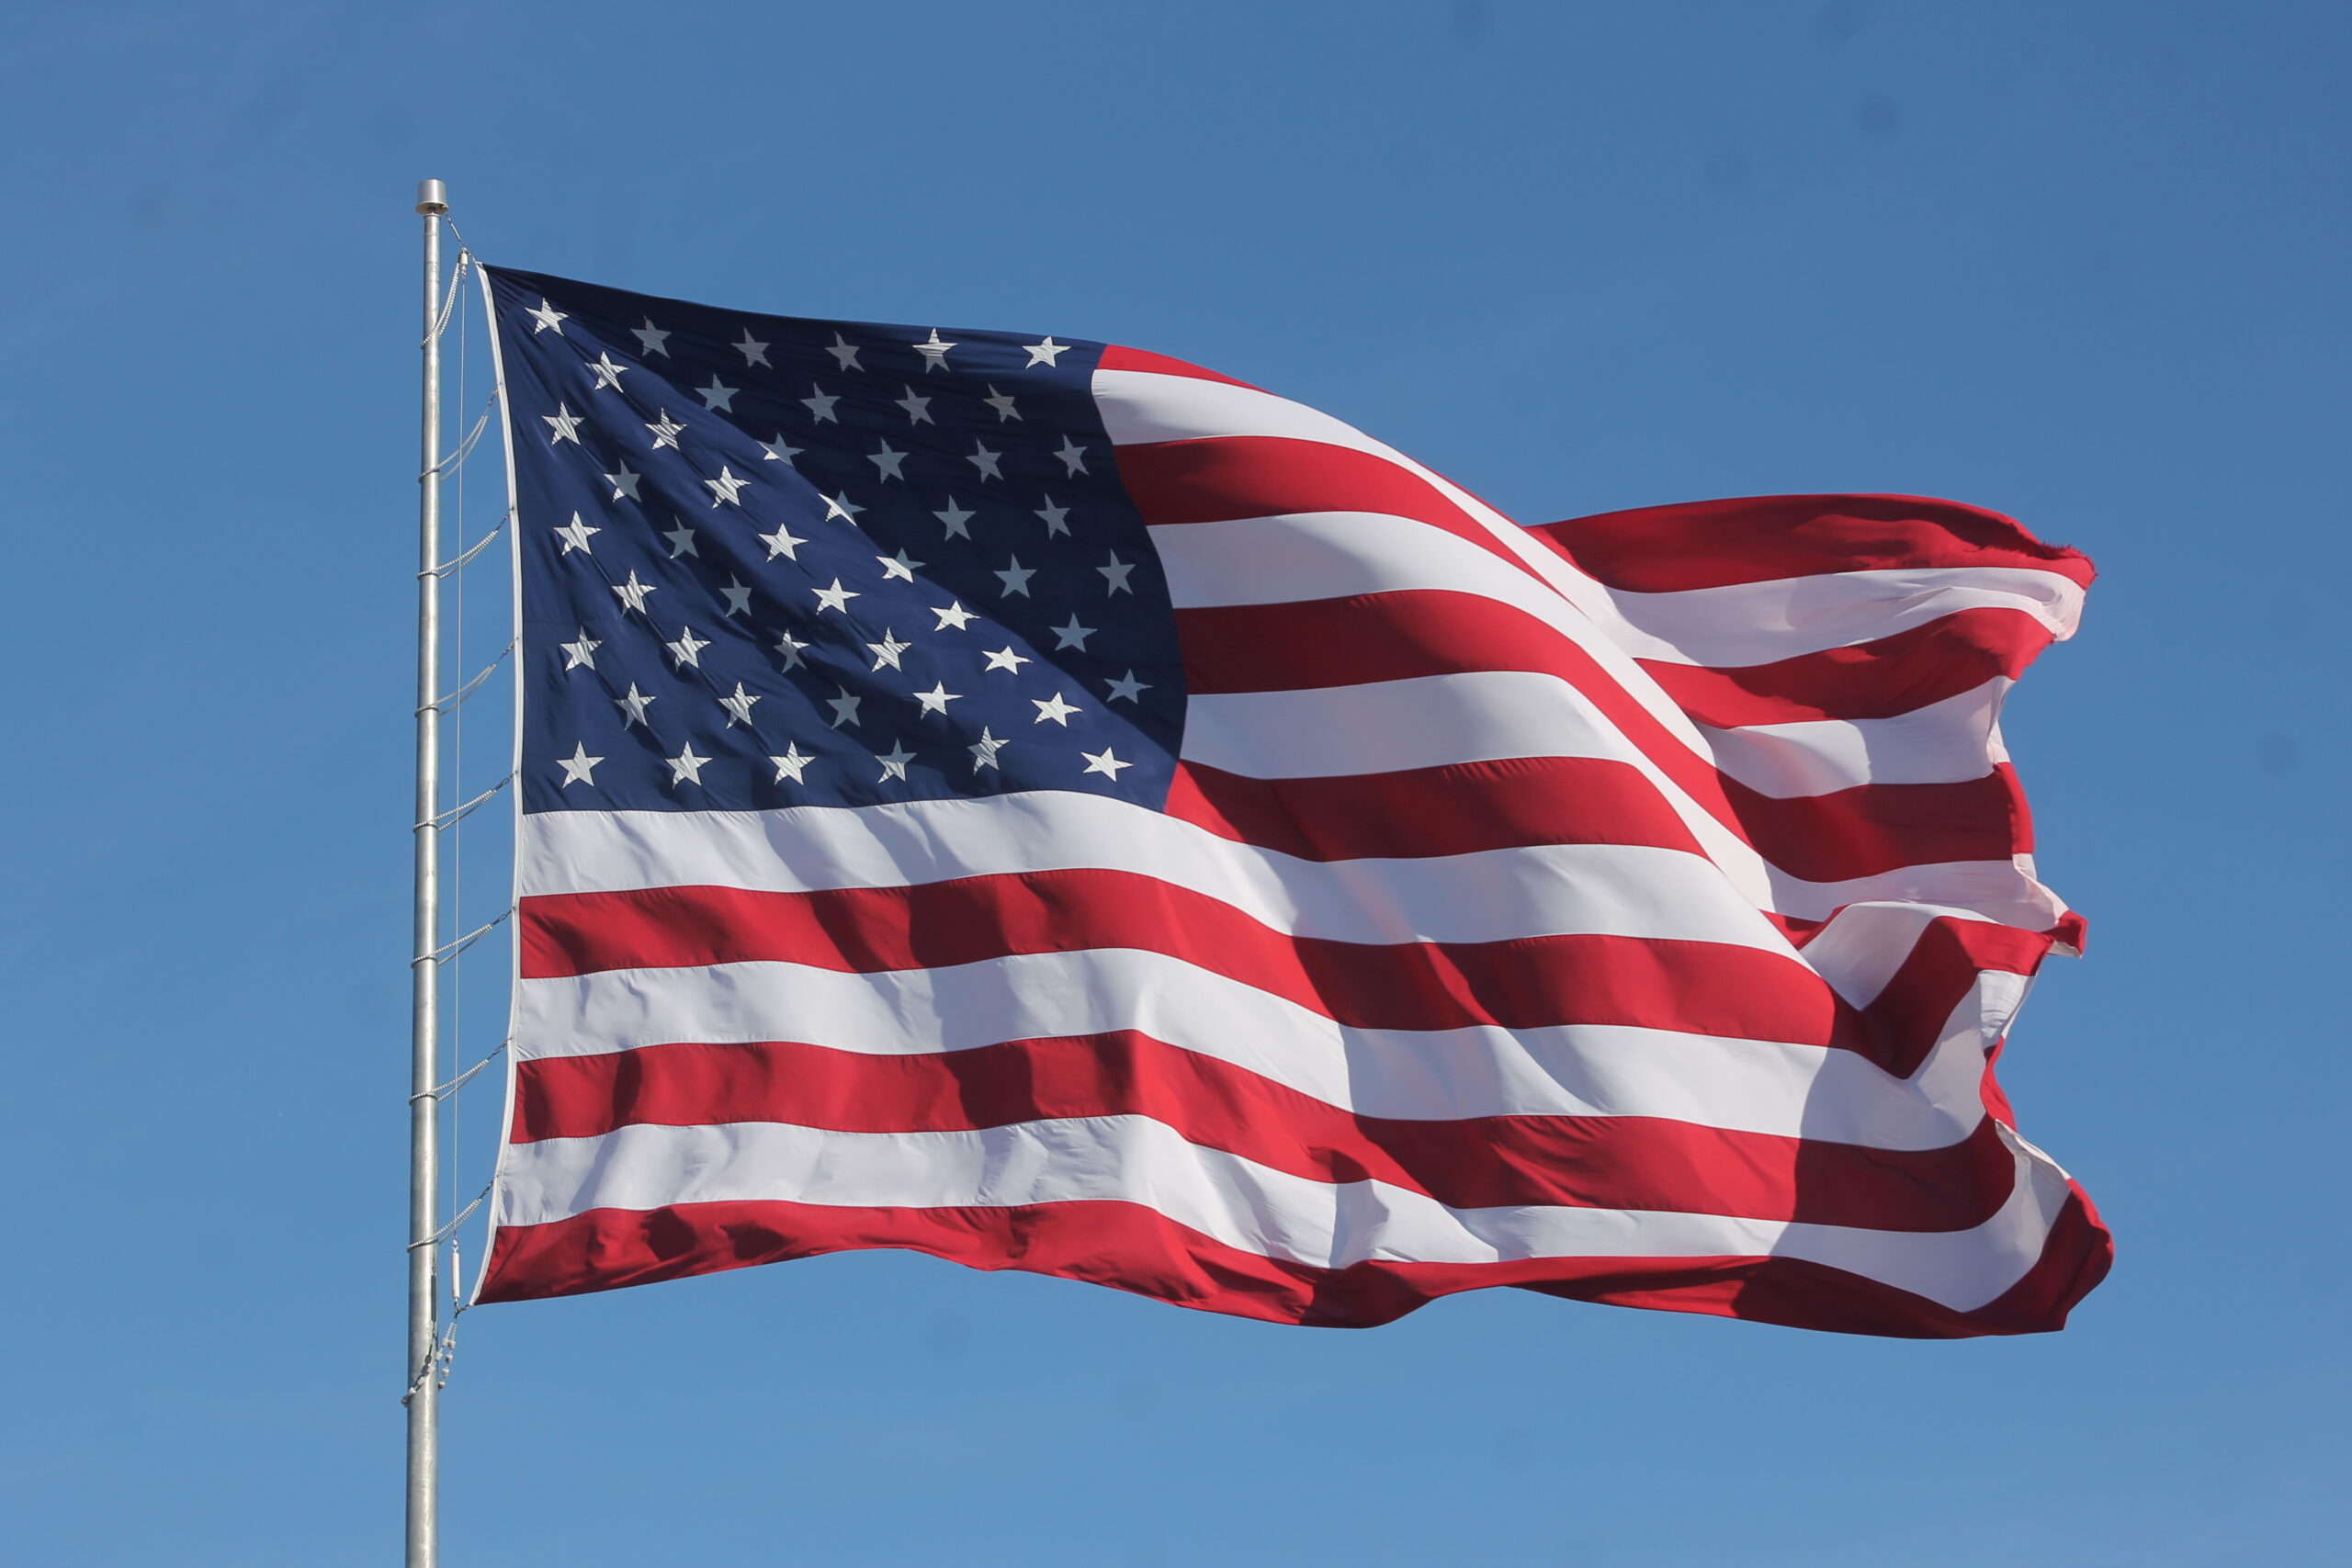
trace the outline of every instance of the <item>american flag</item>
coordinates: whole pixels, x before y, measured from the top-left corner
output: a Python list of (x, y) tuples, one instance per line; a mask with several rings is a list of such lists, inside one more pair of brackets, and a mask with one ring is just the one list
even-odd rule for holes
[(559, 1296), (855, 1247), (892, 1247), (1099, 1282), (1189, 1306), (1283, 1322), (1363, 1326), (1482, 1285), (1862, 1333), (1941, 1337), (2053, 1329), (2107, 1268), (2108, 1236), (2067, 1173), (2018, 1134), (1991, 1067), (2039, 961), (2080, 924), (2034, 876), (2027, 814), (1996, 724), (2008, 683), (2076, 619), (2089, 563), (1992, 513), (1917, 498), (1821, 496), (1702, 502), (1527, 528), (1336, 418), (1178, 360), (1073, 337), (759, 316), (495, 268), (489, 272), (517, 486), (525, 701), (510, 1106), (481, 1301)]

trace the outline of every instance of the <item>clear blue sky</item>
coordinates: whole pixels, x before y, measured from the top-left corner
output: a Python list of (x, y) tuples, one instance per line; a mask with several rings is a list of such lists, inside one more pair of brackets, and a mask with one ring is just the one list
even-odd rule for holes
[(6, 159), (7, 660), (6, 1096), (0, 1139), (16, 1235), (0, 1314), (0, 1558), (34, 1565), (390, 1562), (398, 1531), (416, 178), (448, 179), (467, 236), (494, 261), (757, 310), (1089, 334), (1189, 357), (1334, 411), (1532, 520), (1706, 496), (1840, 488), (1938, 493), (2007, 511), (2102, 564), (2084, 632), (2029, 676), (2008, 730), (2038, 808), (2046, 878), (2091, 919), (2090, 956), (2048, 969), (2004, 1066), (2025, 1127), (2082, 1179), (2119, 1234), (2119, 1267), (2062, 1337), (1952, 1344), (1874, 1342), (1484, 1292), (1368, 1334), (1290, 1330), (1203, 1316), (1088, 1287), (870, 1253), (470, 1316), (447, 1407), (450, 1564), (691, 1563), (1857, 1565), (2309, 1563), (2333, 1559), (2346, 1521), (2344, 602), (2352, 12), (2324, 4), (1610, 0), (1571, 4), (129, 6), (96, 2), (15, 12), (0, 130)]

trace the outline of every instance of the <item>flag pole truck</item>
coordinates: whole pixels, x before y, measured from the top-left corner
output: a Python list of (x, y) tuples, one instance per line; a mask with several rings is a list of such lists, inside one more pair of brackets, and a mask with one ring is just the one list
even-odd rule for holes
[(437, 1380), (434, 1374), (439, 1325), (436, 1292), (439, 1087), (436, 1078), (438, 1054), (438, 873), (440, 560), (441, 417), (441, 228), (447, 206), (443, 181), (422, 181), (414, 208), (424, 224), (422, 429), (419, 502), (418, 646), (414, 838), (410, 1210), (408, 1263), (405, 1551), (406, 1568), (435, 1568), (437, 1562)]

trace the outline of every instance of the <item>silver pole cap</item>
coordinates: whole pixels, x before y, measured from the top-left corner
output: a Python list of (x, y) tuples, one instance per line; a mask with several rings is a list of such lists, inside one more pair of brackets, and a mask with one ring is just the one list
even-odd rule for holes
[(421, 215), (440, 215), (448, 211), (445, 184), (437, 179), (427, 179), (419, 183), (415, 210)]

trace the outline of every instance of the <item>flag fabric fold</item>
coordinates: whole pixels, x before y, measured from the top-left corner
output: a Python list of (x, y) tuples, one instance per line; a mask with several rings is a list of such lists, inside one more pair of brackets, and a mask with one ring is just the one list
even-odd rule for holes
[(2080, 945), (2080, 920), (2035, 877), (2030, 817), (1997, 727), (2007, 687), (2077, 620), (2090, 565), (1994, 513), (1917, 497), (1803, 495), (1654, 508), (1528, 528), (1336, 418), (1178, 360), (1079, 339), (752, 315), (494, 268), (489, 275), (517, 481), (525, 702), (510, 1111), (479, 1300), (550, 1297), (871, 1246), (1087, 1280), (1190, 1306), (1283, 1322), (1363, 1326), (1484, 1285), (1859, 1333), (1938, 1337), (2052, 1330), (2107, 1269), (2108, 1235), (2069, 1176), (2018, 1133), (1992, 1066), (2041, 959)]

